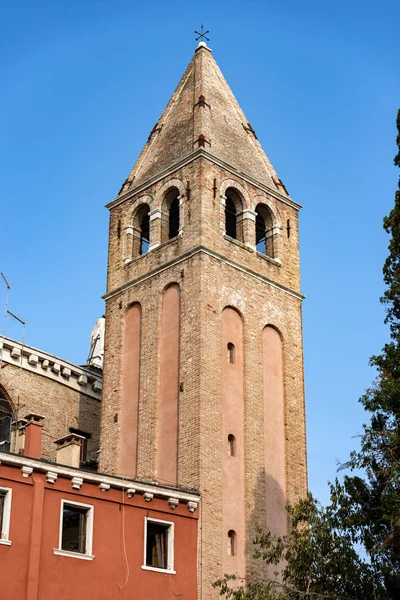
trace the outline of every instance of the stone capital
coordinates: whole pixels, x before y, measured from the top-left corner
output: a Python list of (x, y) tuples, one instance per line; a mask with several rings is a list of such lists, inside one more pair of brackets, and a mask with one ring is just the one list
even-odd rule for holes
[(241, 214), (242, 218), (243, 219), (247, 219), (255, 222), (256, 220), (257, 213), (251, 209), (244, 209)]
[(156, 208), (149, 212), (149, 217), (150, 221), (160, 218), (161, 218), (161, 210), (158, 208)]

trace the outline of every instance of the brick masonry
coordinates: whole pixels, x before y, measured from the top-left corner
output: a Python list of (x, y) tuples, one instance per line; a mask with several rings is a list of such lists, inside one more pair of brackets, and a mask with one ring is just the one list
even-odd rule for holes
[[(42, 457), (52, 460), (56, 460), (56, 450), (54, 441), (68, 434), (70, 427), (90, 434), (87, 450), (88, 459), (96, 459), (99, 446), (101, 393), (101, 373), (92, 374), (90, 370), (74, 365), (56, 357), (26, 346), (22, 349), (19, 343), (6, 338), (4, 346), (3, 359), (0, 382), (0, 396), (9, 401), (15, 419), (21, 419), (31, 412), (45, 416), (42, 443)], [(22, 353), (22, 371), (19, 370), (21, 357), (19, 353)], [(81, 380), (78, 384), (78, 378), (83, 378), (86, 383)]]
[[(181, 289), (180, 385), (179, 404), (178, 484), (200, 490), (202, 499), (199, 545), (199, 585), (204, 600), (218, 597), (210, 585), (221, 575), (222, 553), (227, 551), (222, 531), (222, 452), (226, 449), (222, 438), (221, 357), (221, 322), (223, 307), (232, 306), (240, 311), (244, 322), (244, 436), (246, 541), (247, 572), (256, 566), (252, 558), (252, 540), (255, 523), (265, 523), (264, 418), (262, 332), (265, 325), (274, 325), (283, 338), (286, 489), (281, 491), (291, 503), (306, 492), (307, 487), (300, 278), (298, 236), (298, 205), (272, 181), (278, 179), (257, 141), (251, 140), (241, 121), (244, 117), (208, 50), (201, 47), (191, 64), (195, 72), (183, 78), (159, 123), (156, 148), (147, 145), (117, 199), (110, 206), (109, 251), (101, 444), (101, 471), (116, 473), (120, 448), (121, 385), (124, 312), (134, 302), (141, 302), (142, 322), (137, 474), (139, 478), (157, 481), (160, 327), (162, 293), (167, 285), (177, 281)], [(156, 215), (163, 213), (163, 200), (170, 187), (176, 187), (181, 197), (181, 235), (162, 244), (156, 217), (150, 227), (150, 244), (160, 244), (142, 256), (133, 256), (131, 248), (136, 209), (145, 202)], [(255, 251), (254, 221), (250, 216), (261, 201), (271, 210), (277, 231), (274, 260)], [(244, 211), (242, 241), (226, 238), (224, 215), (226, 190), (233, 187), (240, 195)], [(198, 119), (194, 105), (201, 91), (209, 99), (211, 116)], [(174, 105), (187, 120), (175, 129), (171, 113)], [(198, 131), (205, 131), (212, 148), (196, 146)], [(171, 151), (171, 136), (176, 131), (175, 149)], [(170, 120), (162, 127), (166, 113)]]

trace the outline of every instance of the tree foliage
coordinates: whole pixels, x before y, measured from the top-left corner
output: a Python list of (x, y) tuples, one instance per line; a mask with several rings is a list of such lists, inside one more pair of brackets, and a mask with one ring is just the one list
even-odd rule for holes
[(269, 565), (277, 566), (276, 579), (263, 579), (255, 572), (244, 585), (233, 576), (226, 576), (213, 585), (220, 589), (220, 594), (231, 600), (266, 600), (341, 599), (364, 600), (368, 598), (383, 600), (387, 599), (381, 580), (373, 565), (361, 558), (353, 546), (352, 532), (343, 527), (338, 519), (337, 502), (339, 498), (335, 490), (335, 486), (331, 486), (331, 504), (326, 508), (322, 508), (310, 493), (293, 508), (288, 507), (289, 514), (292, 526), (290, 536), (280, 537), (258, 529), (258, 534), (254, 541), (256, 546), (255, 556), (262, 559)]
[[(370, 422), (363, 426), (360, 451), (351, 453), (350, 461), (343, 466), (353, 469), (361, 469), (365, 476), (346, 476), (341, 490), (343, 500), (340, 514), (353, 534), (354, 539), (363, 544), (372, 561), (383, 575), (390, 598), (400, 598), (400, 177), (399, 185), (395, 195), (394, 207), (384, 221), (384, 228), (390, 236), (389, 253), (383, 268), (384, 281), (387, 286), (381, 301), (386, 308), (386, 321), (390, 328), (390, 341), (384, 347), (381, 354), (371, 358), (370, 364), (377, 368), (378, 376), (372, 387), (359, 400), (370, 414)], [(398, 150), (393, 163), (400, 168), (400, 109), (397, 116), (397, 142)]]
[[(381, 300), (386, 309), (386, 321), (390, 329), (390, 340), (383, 348), (381, 354), (372, 357), (370, 363), (378, 372), (376, 380), (359, 400), (370, 415), (370, 421), (363, 426), (359, 451), (351, 453), (349, 461), (341, 467), (357, 473), (345, 476), (341, 484), (337, 479), (331, 487), (331, 499), (328, 507), (322, 508), (310, 494), (293, 508), (288, 507), (291, 521), (291, 531), (289, 537), (277, 537), (259, 529), (255, 542), (257, 546), (255, 554), (269, 565), (277, 565), (277, 581), (261, 579), (254, 573), (243, 586), (234, 576), (226, 576), (213, 585), (229, 600), (297, 600), (306, 599), (395, 600), (400, 599), (400, 178), (393, 209), (384, 220), (383, 227), (390, 236), (389, 253), (383, 268), (384, 281), (387, 287)], [(400, 109), (397, 116), (397, 153), (393, 163), (400, 168)]]

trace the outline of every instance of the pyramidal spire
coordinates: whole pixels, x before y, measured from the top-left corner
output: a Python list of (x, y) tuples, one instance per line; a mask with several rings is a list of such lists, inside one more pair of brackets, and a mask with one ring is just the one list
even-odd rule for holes
[(233, 169), (287, 195), (287, 193), (261, 146), (254, 131), (243, 112), (213, 57), (211, 50), (204, 41), (200, 41), (195, 51), (194, 55), (162, 115), (153, 128), (144, 147), (128, 177), (121, 188), (120, 193), (127, 191), (131, 187), (143, 183), (197, 153), (200, 147), (212, 159), (217, 159)]

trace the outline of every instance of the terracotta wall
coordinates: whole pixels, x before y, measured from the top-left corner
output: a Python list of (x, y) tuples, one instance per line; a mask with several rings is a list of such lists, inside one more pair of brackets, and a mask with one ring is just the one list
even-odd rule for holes
[[(238, 573), (242, 578), (245, 574), (245, 516), (244, 487), (244, 390), (243, 339), (243, 325), (241, 317), (237, 311), (232, 308), (228, 307), (223, 310), (222, 317), (222, 444), (221, 452), (223, 465), (223, 520), (222, 543), (222, 564), (224, 573)], [(228, 362), (228, 344), (234, 344), (232, 362)], [(228, 534), (230, 530), (234, 532), (233, 548), (229, 542)], [(233, 435), (235, 440), (229, 451), (228, 440), (228, 435)]]
[[(80, 598), (103, 600), (117, 600), (123, 596), (127, 598), (156, 598), (160, 600), (170, 600), (176, 596), (196, 600), (197, 554), (197, 513), (190, 513), (184, 503), (171, 510), (166, 499), (154, 498), (150, 503), (144, 500), (143, 495), (137, 494), (131, 498), (116, 488), (102, 493), (97, 485), (85, 482), (80, 490), (72, 490), (71, 480), (58, 478), (54, 484), (47, 483), (44, 474), (35, 472), (27, 478), (22, 477), (20, 469), (0, 465), (0, 486), (12, 488), (10, 535), (11, 545), (0, 544), (0, 583), (1, 597), (8, 600), (73, 600)], [(93, 561), (53, 554), (53, 549), (58, 547), (61, 499), (94, 505)], [(142, 569), (144, 553), (144, 524), (146, 516), (173, 522), (175, 529), (174, 558), (176, 574), (150, 571)]]
[(157, 478), (160, 482), (172, 485), (177, 485), (178, 432), (179, 367), (180, 333), (180, 288), (178, 284), (173, 284), (165, 290), (162, 303), (161, 326), (160, 375), (159, 400), (159, 425)]
[(121, 437), (120, 456), (118, 472), (122, 475), (136, 476), (137, 466), (137, 445), (138, 423), (139, 400), (140, 390), (140, 360), (141, 338), (141, 308), (139, 303), (135, 303), (125, 312), (122, 369), (122, 388), (121, 411)]
[(263, 331), (264, 396), (265, 471), (266, 501), (266, 528), (274, 534), (284, 535), (287, 531), (287, 517), (285, 509), (286, 501), (285, 446), (284, 403), (283, 376), (283, 357), (281, 337), (277, 330), (267, 325)]

